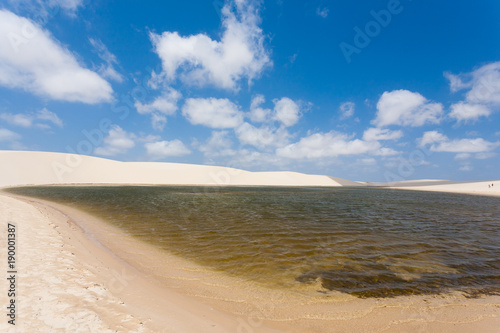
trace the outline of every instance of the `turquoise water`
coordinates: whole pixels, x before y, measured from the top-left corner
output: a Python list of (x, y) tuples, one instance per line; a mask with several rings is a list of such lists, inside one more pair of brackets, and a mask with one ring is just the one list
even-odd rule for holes
[(486, 294), (500, 294), (500, 198), (440, 193), (354, 188), (183, 187), (163, 186), (98, 186), (58, 187), (46, 186), (14, 188), (7, 191), (16, 194), (38, 197), (76, 207), (100, 217), (141, 240), (208, 267), (274, 288), (296, 289), (309, 285), (320, 286), (320, 292), (338, 291), (362, 297), (386, 297), (417, 294), (434, 294), (459, 291), (471, 296)]

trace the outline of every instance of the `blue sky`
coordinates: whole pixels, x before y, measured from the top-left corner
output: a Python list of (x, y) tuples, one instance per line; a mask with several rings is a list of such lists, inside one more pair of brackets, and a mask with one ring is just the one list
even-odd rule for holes
[(0, 150), (33, 150), (79, 153), (125, 161), (162, 161), (230, 166), (250, 170), (286, 170), (335, 176), (354, 180), (381, 181), (435, 178), (457, 180), (497, 179), (500, 162), (500, 5), (497, 1), (455, 1), (439, 2), (423, 0), (353, 1), (260, 1), (239, 0), (169, 1), (3, 0), (0, 5)]

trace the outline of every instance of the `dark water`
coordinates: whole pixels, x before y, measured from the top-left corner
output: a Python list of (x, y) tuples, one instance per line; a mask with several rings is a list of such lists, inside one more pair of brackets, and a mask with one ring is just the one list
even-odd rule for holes
[(460, 291), (471, 297), (486, 294), (500, 294), (500, 198), (439, 193), (351, 188), (226, 188), (146, 186), (94, 187), (47, 187), (9, 188), (10, 193), (39, 197), (77, 207), (102, 218), (142, 240), (203, 265), (276, 288), (300, 288), (310, 285), (323, 292), (335, 290), (361, 297), (385, 297), (416, 294), (436, 294), (445, 292)]

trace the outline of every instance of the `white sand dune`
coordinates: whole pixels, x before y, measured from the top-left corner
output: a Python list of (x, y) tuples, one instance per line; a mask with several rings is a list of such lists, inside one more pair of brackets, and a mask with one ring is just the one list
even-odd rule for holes
[(21, 151), (0, 151), (0, 187), (7, 186), (23, 185), (88, 183), (123, 184), (158, 184), (181, 185), (234, 185), (265, 186), (343, 186), (338, 182), (328, 176), (316, 175), (308, 175), (295, 172), (252, 172), (226, 167), (154, 162), (121, 162), (95, 157), (60, 153)]
[(159, 162), (123, 162), (89, 156), (60, 153), (28, 151), (0, 151), (0, 187), (23, 185), (62, 184), (148, 184), (155, 185), (162, 184), (166, 185), (255, 186), (316, 186), (337, 187), (341, 186), (356, 187), (360, 186), (392, 188), (410, 190), (449, 192), (500, 196), (500, 180), (486, 181), (454, 181), (427, 179), (385, 183), (358, 182), (324, 175), (311, 175), (294, 172), (281, 171), (273, 172), (253, 172), (227, 167)]

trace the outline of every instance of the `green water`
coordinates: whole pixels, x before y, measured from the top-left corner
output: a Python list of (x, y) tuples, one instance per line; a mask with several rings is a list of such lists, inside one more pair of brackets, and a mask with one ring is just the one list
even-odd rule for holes
[(76, 207), (100, 217), (136, 237), (170, 252), (214, 269), (271, 287), (291, 289), (320, 284), (320, 292), (339, 291), (362, 297), (389, 297), (401, 295), (430, 294), (459, 291), (471, 296), (486, 294), (500, 294), (500, 198), (439, 193), (353, 188), (232, 188), (145, 186), (121, 186), (53, 187), (47, 186), (8, 189), (12, 193), (43, 198)]

